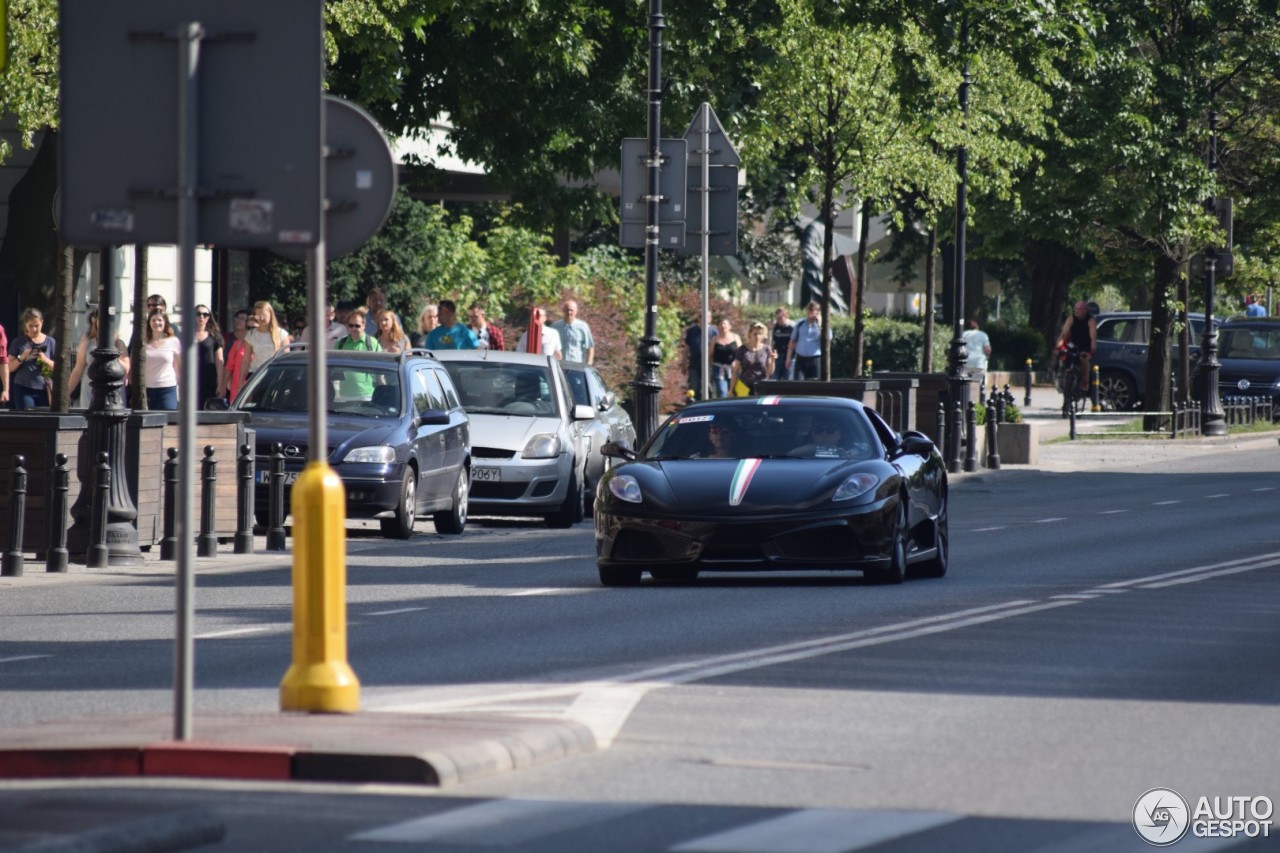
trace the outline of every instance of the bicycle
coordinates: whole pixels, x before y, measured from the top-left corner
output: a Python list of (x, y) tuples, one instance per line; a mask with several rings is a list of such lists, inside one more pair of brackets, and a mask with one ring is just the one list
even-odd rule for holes
[(1088, 402), (1088, 392), (1080, 387), (1084, 369), (1081, 363), (1081, 352), (1072, 343), (1059, 349), (1060, 368), (1058, 374), (1059, 390), (1063, 395), (1062, 414), (1063, 418), (1069, 418), (1073, 410), (1077, 413), (1083, 412)]

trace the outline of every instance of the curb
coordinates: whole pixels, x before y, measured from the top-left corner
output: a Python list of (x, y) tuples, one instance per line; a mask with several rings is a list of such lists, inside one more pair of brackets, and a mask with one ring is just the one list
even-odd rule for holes
[[(283, 781), (408, 784), (442, 787), (597, 751), (597, 743), (589, 727), (571, 720), (555, 721), (495, 716), (418, 716), (372, 712), (352, 718), (282, 714), (275, 718), (225, 716), (203, 720), (197, 727), (213, 732), (201, 741), (152, 740), (145, 735), (127, 744), (128, 735), (116, 735), (113, 743), (79, 743), (68, 725), (90, 732), (113, 727), (154, 729), (158, 718), (118, 718), (39, 725), (5, 732), (5, 737), (25, 745), (0, 748), (0, 778), (171, 777)], [(268, 720), (270, 743), (243, 743), (244, 734)], [(217, 740), (219, 736), (234, 735), (235, 741)]]

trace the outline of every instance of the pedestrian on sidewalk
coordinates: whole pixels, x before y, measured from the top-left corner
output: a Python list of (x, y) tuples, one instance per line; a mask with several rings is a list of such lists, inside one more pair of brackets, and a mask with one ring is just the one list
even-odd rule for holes
[(962, 337), (967, 353), (966, 362), (971, 378), (980, 382), (983, 380), (988, 364), (988, 360), (992, 352), (989, 336), (979, 328), (978, 322), (974, 319), (969, 319), (967, 323), (967, 329), (963, 332)]

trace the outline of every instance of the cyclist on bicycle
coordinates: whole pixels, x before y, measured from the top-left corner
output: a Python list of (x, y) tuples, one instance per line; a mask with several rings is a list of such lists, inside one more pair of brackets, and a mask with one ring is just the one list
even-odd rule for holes
[(1079, 354), (1080, 369), (1080, 390), (1088, 392), (1091, 360), (1096, 355), (1097, 336), (1096, 321), (1089, 311), (1089, 304), (1082, 300), (1075, 303), (1072, 315), (1067, 318), (1060, 334), (1058, 345), (1060, 349), (1066, 348), (1068, 344), (1073, 344)]

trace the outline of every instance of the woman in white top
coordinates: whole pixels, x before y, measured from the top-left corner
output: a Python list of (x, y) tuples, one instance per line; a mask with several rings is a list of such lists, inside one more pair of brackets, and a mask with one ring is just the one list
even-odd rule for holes
[(377, 316), (378, 327), (377, 338), (384, 351), (396, 353), (408, 350), (411, 345), (409, 338), (404, 333), (396, 314), (389, 309), (382, 309)]
[(146, 332), (145, 363), (145, 374), (147, 405), (150, 410), (176, 410), (178, 406), (178, 377), (180, 373), (180, 361), (181, 347), (166, 312), (161, 308), (150, 310)]
[(257, 323), (257, 328), (246, 333), (244, 340), (244, 354), (239, 366), (240, 375), (237, 387), (243, 386), (244, 381), (264, 364), (291, 340), (290, 336), (280, 327), (271, 303), (267, 301), (259, 301), (253, 305), (253, 315)]

